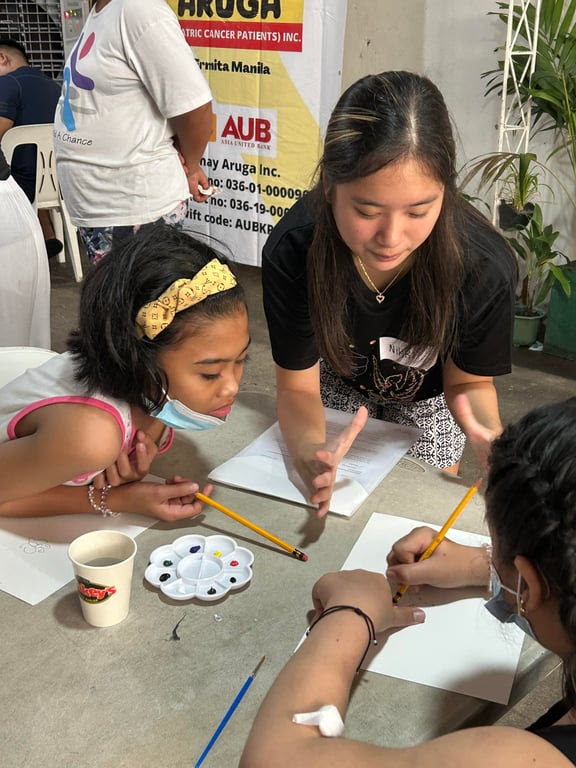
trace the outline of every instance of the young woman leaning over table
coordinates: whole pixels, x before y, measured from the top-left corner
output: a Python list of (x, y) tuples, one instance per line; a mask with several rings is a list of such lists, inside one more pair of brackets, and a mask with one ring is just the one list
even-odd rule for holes
[[(485, 218), (457, 192), (454, 143), (448, 111), (440, 92), (426, 77), (395, 71), (364, 77), (348, 88), (339, 100), (329, 120), (318, 180), (311, 192), (295, 204), (273, 230), (263, 250), (263, 297), (277, 373), (278, 419), (293, 460), (320, 515), (327, 513), (338, 464), (365, 422), (366, 415), (418, 427), (423, 431), (410, 454), (440, 468), (457, 471), (465, 440), (454, 404), (457, 393), (467, 393), (477, 419), (488, 429), (489, 439), (473, 445), (484, 464), (491, 439), (502, 431), (493, 376), (510, 372), (516, 263), (507, 243)], [(334, 446), (326, 446), (324, 406), (357, 414)]]
[(167, 225), (158, 224), (124, 241), (87, 275), (82, 290), (78, 330), (69, 335), (68, 351), (25, 373), (0, 389), (0, 516), (28, 516), (88, 513), (108, 515), (123, 512), (139, 513), (171, 522), (199, 514), (202, 504), (194, 497), (200, 486), (179, 476), (164, 483), (142, 482), (156, 453), (168, 449), (175, 429), (199, 430), (222, 424), (234, 403), (250, 341), (244, 293), (225, 259), (210, 247)]
[[(390, 749), (341, 738), (324, 738), (318, 728), (293, 724), (293, 713), (317, 711), (322, 705), (335, 705), (344, 717), (357, 667), (372, 637), (370, 622), (379, 631), (425, 621), (423, 610), (392, 604), (392, 591), (385, 576), (364, 571), (346, 571), (324, 575), (313, 588), (313, 603), (321, 618), (272, 686), (257, 716), (240, 764), (241, 768), (371, 768), (460, 768), (566, 768), (576, 763), (576, 397), (568, 401), (535, 410), (507, 429), (492, 445), (486, 493), (487, 522), (492, 536), (493, 552), (444, 540), (428, 560), (415, 562), (437, 533), (429, 528), (418, 528), (395, 544), (389, 556), (388, 577), (396, 583), (426, 584), (442, 588), (482, 585), (491, 579), (492, 597), (486, 607), (502, 621), (512, 621), (563, 659), (565, 697), (527, 730), (495, 726), (465, 729), (410, 748)], [(466, 426), (472, 430), (481, 429), (469, 412)], [(332, 612), (333, 606), (346, 606)]]

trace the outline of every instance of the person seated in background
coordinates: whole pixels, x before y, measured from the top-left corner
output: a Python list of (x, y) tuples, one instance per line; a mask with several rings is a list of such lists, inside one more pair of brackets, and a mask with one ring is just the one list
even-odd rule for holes
[(50, 277), (45, 245), (37, 216), (23, 191), (10, 174), (10, 169), (0, 148), (0, 346), (34, 346), (50, 349)]
[(114, 241), (132, 235), (141, 227), (161, 219), (173, 225), (182, 225), (187, 212), (189, 196), (198, 202), (207, 201), (209, 182), (199, 165), (212, 129), (211, 91), (179, 26), (176, 15), (164, 0), (96, 0), (77, 43), (66, 62), (62, 95), (55, 117), (55, 149), (59, 181), (72, 223), (78, 228), (89, 260), (95, 264), (109, 251)]
[[(280, 674), (261, 706), (240, 762), (241, 768), (345, 768), (396, 767), (443, 768), (461, 766), (468, 768), (525, 768), (529, 766), (564, 768), (576, 764), (576, 557), (576, 397), (567, 401), (538, 408), (504, 430), (492, 445), (486, 492), (486, 516), (492, 539), (493, 555), (484, 548), (464, 546), (445, 539), (428, 560), (417, 561), (437, 532), (426, 527), (418, 528), (395, 544), (389, 556), (387, 576), (394, 582), (448, 588), (492, 584), (492, 598), (486, 606), (502, 621), (512, 621), (563, 660), (565, 697), (527, 730), (494, 726), (466, 729), (411, 747), (389, 749), (343, 738), (323, 738), (318, 727), (305, 727), (292, 722), (292, 714), (317, 710), (323, 705), (334, 704), (344, 717), (357, 667), (371, 639), (370, 621), (378, 632), (424, 621), (424, 611), (406, 606), (393, 606), (391, 588), (385, 575), (363, 571), (343, 571), (323, 576), (314, 587), (311, 595), (320, 620)], [(469, 429), (482, 429), (468, 409)]]
[[(60, 86), (43, 72), (30, 66), (25, 48), (16, 40), (9, 38), (0, 38), (0, 141), (5, 132), (15, 126), (49, 123), (53, 123), (56, 106), (60, 95)], [(32, 146), (16, 147), (11, 163), (12, 176), (24, 191), (29, 201), (33, 204), (36, 194), (36, 148)], [(63, 245), (55, 236), (49, 212), (45, 210), (39, 210), (38, 215), (44, 236), (48, 256), (53, 257), (62, 250)]]

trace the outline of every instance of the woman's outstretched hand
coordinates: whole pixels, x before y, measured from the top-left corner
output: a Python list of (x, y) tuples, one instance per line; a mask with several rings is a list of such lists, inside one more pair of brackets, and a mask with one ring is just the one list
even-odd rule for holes
[(457, 394), (454, 399), (454, 415), (471, 446), (474, 450), (479, 462), (483, 468), (487, 468), (492, 441), (497, 437), (499, 433), (486, 427), (479, 422), (475, 416), (468, 396), (464, 394)]
[(317, 506), (317, 517), (324, 517), (328, 511), (331, 498), (333, 493), (337, 470), (341, 460), (347, 453), (358, 435), (365, 425), (368, 417), (368, 410), (362, 405), (351, 421), (334, 440), (325, 446), (315, 451), (315, 465), (314, 470), (309, 470), (311, 476), (311, 485), (315, 489), (310, 497), (310, 502)]

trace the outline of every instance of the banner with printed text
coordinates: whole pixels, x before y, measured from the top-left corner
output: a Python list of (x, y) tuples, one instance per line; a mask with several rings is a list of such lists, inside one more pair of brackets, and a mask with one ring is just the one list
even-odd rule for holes
[(260, 265), (262, 247), (274, 224), (310, 186), (321, 151), (323, 134), (329, 114), (340, 94), (343, 45), (346, 16), (346, 0), (166, 0), (177, 15), (185, 36), (212, 90), (214, 118), (212, 135), (202, 162), (206, 174), (217, 191), (205, 204), (191, 201), (187, 229), (215, 237), (229, 247), (234, 260), (245, 264)]

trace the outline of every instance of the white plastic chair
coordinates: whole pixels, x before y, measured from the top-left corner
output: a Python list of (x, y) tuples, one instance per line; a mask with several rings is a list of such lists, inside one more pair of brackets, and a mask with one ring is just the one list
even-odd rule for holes
[(0, 388), (11, 381), (30, 368), (37, 367), (59, 353), (45, 349), (33, 347), (0, 347)]
[(64, 249), (58, 256), (59, 262), (64, 262), (66, 252), (72, 264), (75, 278), (78, 283), (83, 275), (76, 228), (72, 224), (61, 194), (57, 178), (53, 141), (53, 125), (49, 123), (13, 127), (2, 136), (1, 147), (10, 165), (14, 150), (17, 146), (32, 144), (37, 146), (36, 196), (33, 205), (39, 209), (50, 209), (56, 237), (64, 242)]

